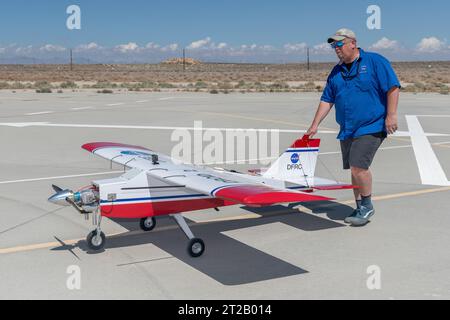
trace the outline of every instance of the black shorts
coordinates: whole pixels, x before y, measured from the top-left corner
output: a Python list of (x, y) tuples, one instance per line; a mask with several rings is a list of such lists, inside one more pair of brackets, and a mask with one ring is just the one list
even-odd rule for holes
[(366, 170), (368, 170), (372, 164), (374, 158), (379, 148), (388, 135), (384, 132), (382, 133), (373, 134), (362, 136), (357, 138), (353, 138), (341, 141), (341, 147), (343, 158), (343, 162), (344, 170), (348, 170), (352, 167), (360, 168)]

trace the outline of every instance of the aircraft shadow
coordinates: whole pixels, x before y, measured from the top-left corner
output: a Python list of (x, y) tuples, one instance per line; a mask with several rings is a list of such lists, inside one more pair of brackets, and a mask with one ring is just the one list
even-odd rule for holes
[[(228, 231), (264, 225), (279, 222), (304, 231), (319, 231), (334, 228), (343, 227), (343, 225), (335, 222), (308, 214), (299, 214), (299, 211), (281, 206), (275, 206), (268, 208), (243, 208), (263, 216), (261, 218), (253, 219), (204, 223), (198, 223), (188, 222), (195, 236), (204, 240), (206, 244), (206, 253), (200, 258), (195, 259), (189, 256), (186, 249), (188, 241), (183, 232), (179, 229), (174, 220), (168, 217), (157, 218), (157, 226), (155, 230), (149, 233), (139, 232), (139, 223), (135, 220), (113, 220), (131, 232), (108, 238), (105, 249), (121, 248), (151, 243), (178, 259), (224, 285), (231, 286), (246, 284), (308, 273), (308, 271), (238, 241), (223, 234)], [(85, 240), (73, 246), (89, 253)], [(51, 250), (68, 250), (67, 245)], [(316, 208), (320, 208), (320, 204), (316, 204)], [(302, 255), (300, 249), (298, 254)]]

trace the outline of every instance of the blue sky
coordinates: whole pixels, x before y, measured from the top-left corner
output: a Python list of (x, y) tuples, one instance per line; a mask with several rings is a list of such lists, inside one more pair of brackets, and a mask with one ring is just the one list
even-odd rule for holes
[[(328, 35), (344, 25), (357, 33), (361, 47), (380, 51), (395, 60), (449, 59), (450, 23), (448, 17), (450, 2), (446, 0), (408, 1), (403, 0), (389, 1), (343, 0), (339, 1), (263, 0), (164, 0), (81, 0), (77, 1), (55, 0), (3, 0), (0, 15), (0, 27), (3, 31), (0, 40), (0, 59), (14, 56), (56, 59), (65, 55), (68, 48), (78, 48), (78, 56), (82, 55), (91, 60), (95, 57), (126, 62), (144, 59), (162, 59), (178, 52), (184, 47), (190, 47), (192, 55), (208, 60), (218, 60), (267, 62), (271, 60), (278, 62), (295, 60), (297, 55), (302, 57), (304, 46), (317, 47), (317, 60), (333, 60), (334, 56), (321, 47)], [(80, 5), (82, 30), (69, 31), (66, 27), (66, 8), (73, 4)], [(381, 9), (382, 30), (368, 30), (366, 23), (368, 16), (367, 7), (372, 4), (378, 5)]]

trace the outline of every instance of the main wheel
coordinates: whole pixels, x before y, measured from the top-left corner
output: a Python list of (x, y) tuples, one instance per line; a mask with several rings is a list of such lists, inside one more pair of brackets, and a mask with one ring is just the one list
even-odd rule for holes
[(144, 218), (140, 220), (140, 228), (144, 231), (148, 232), (153, 230), (155, 228), (156, 224), (156, 220), (154, 217), (150, 217), (148, 218)]
[(189, 242), (188, 249), (188, 253), (192, 256), (190, 257), (196, 258), (202, 256), (205, 250), (205, 245), (203, 241), (204, 240), (199, 239), (195, 238), (197, 239), (193, 239)]
[(106, 241), (106, 237), (104, 233), (102, 232), (101, 231), (99, 235), (96, 229), (88, 235), (86, 240), (89, 248), (94, 251), (99, 251), (103, 249), (105, 245)]

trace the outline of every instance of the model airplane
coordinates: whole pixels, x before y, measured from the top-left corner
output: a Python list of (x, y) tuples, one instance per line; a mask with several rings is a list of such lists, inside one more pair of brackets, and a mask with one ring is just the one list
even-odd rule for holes
[(192, 257), (199, 257), (205, 252), (205, 243), (194, 236), (181, 213), (186, 212), (236, 205), (243, 205), (253, 207), (263, 207), (278, 204), (335, 200), (330, 198), (311, 194), (316, 190), (354, 189), (354, 186), (338, 183), (325, 179), (313, 177), (319, 152), (320, 140), (311, 140), (307, 135), (298, 140), (267, 170), (255, 170), (248, 174), (187, 164), (142, 147), (113, 143), (90, 143), (83, 146), (84, 150), (131, 169), (119, 178), (95, 181), (91, 185), (76, 192), (53, 186), (56, 193), (48, 201), (63, 206), (72, 206), (80, 213), (87, 217), (93, 212), (93, 223), (97, 228), (87, 236), (87, 244), (91, 250), (102, 250), (106, 240), (101, 228), (101, 217), (113, 218), (140, 219), (140, 226), (145, 231), (152, 231), (156, 224), (155, 217), (169, 215), (173, 217), (189, 240), (188, 251)]

